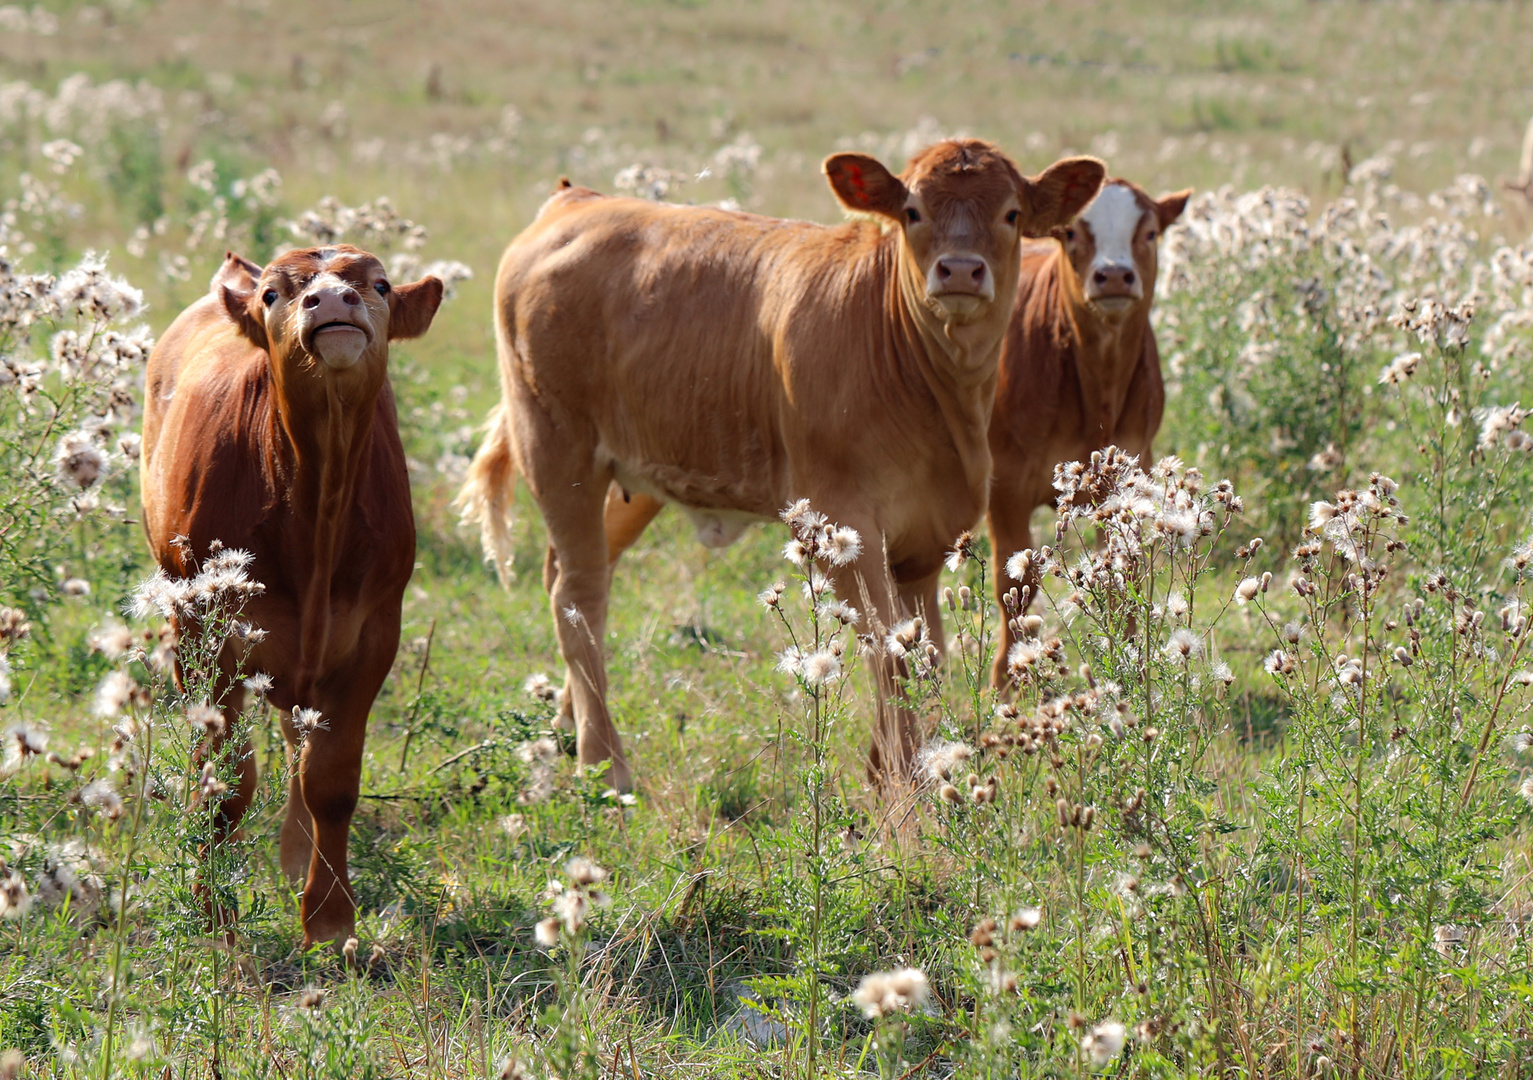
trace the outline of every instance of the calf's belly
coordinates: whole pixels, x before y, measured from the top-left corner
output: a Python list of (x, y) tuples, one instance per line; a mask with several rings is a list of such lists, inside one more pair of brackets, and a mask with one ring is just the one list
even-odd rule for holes
[(770, 519), (779, 502), (766, 487), (688, 468), (644, 462), (612, 460), (613, 479), (626, 491), (641, 493), (679, 506), (693, 525), (699, 541), (707, 548), (724, 548), (735, 542), (750, 524)]

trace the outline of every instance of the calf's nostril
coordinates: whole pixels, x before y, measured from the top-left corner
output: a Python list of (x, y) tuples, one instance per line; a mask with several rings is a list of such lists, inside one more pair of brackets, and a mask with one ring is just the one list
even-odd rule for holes
[(951, 275), (951, 271), (947, 264), (939, 261), (937, 267), (938, 277), (943, 280), (948, 279)]
[(314, 294), (309, 294), (304, 297), (302, 301), (302, 307), (306, 309), (311, 309), (317, 307), (320, 301), (318, 296)]
[(1126, 285), (1133, 285), (1135, 280), (1135, 275), (1133, 271), (1128, 271), (1123, 275), (1123, 280)]
[(1094, 275), (1094, 279), (1097, 284), (1105, 284), (1107, 281), (1107, 274), (1101, 270), (1097, 270)]
[(342, 296), (346, 304), (356, 306), (360, 301), (359, 295), (354, 291), (349, 291)]

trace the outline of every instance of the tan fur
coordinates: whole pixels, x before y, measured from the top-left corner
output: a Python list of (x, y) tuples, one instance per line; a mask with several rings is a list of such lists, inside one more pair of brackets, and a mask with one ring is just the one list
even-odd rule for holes
[[(467, 518), (486, 530), (489, 555), (502, 565), (512, 467), (526, 479), (549, 528), (547, 584), (569, 676), (567, 686), (583, 765), (611, 759), (613, 783), (626, 787), (631, 775), (605, 702), (604, 634), (610, 562), (617, 554), (602, 527), (610, 482), (621, 484), (636, 520), (616, 537), (637, 535), (656, 507), (633, 498), (679, 503), (710, 520), (769, 519), (798, 497), (864, 536), (863, 560), (834, 578), (838, 594), (860, 606), (865, 589), (882, 624), (895, 623), (928, 588), (953, 537), (981, 517), (988, 495), (990, 456), (986, 435), (1002, 338), (1018, 284), (1019, 234), (1040, 235), (1078, 211), (1101, 185), (1101, 163), (1074, 158), (1028, 181), (991, 145), (972, 140), (943, 142), (919, 155), (898, 178), (862, 154), (828, 158), (825, 172), (844, 208), (880, 215), (896, 228), (859, 221), (830, 227), (732, 212), (605, 197), (578, 187), (558, 191), (502, 258), (496, 285), (496, 322), (503, 400), (461, 497)], [(871, 761), (890, 773), (906, 772), (917, 734), (908, 713), (881, 708)], [(951, 260), (966, 280), (978, 258), (996, 297), (928, 293)], [(876, 664), (881, 702), (893, 696), (893, 663)]]

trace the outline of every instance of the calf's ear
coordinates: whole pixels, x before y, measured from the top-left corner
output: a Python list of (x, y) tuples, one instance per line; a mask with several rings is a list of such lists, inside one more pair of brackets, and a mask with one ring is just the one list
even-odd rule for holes
[(1182, 191), (1162, 196), (1155, 204), (1158, 220), (1159, 228), (1163, 231), (1177, 220), (1182, 214), (1190, 197), (1193, 193), (1193, 189), (1187, 189)]
[(428, 276), (417, 282), (394, 288), (389, 295), (390, 314), (388, 336), (389, 340), (415, 338), (423, 335), (429, 327), (443, 297), (444, 287), (441, 281), (433, 276)]
[(216, 290), (226, 285), (238, 292), (252, 293), (262, 272), (262, 267), (232, 251), (226, 251), (225, 259), (211, 279), (210, 288)]
[(260, 349), (269, 351), (269, 342), (264, 324), (264, 320), (255, 288), (248, 290), (240, 290), (218, 281), (215, 276), (215, 287), (225, 310), (234, 323), (240, 335)]
[(1105, 165), (1094, 157), (1074, 157), (1056, 162), (1042, 173), (1032, 178), (1024, 178), (1022, 192), (1024, 207), (1022, 231), (1027, 236), (1040, 238), (1050, 235), (1054, 228), (1066, 225), (1078, 215), (1100, 190), (1106, 174)]
[(900, 221), (908, 195), (905, 185), (874, 157), (855, 153), (839, 153), (826, 158), (823, 169), (829, 184), (842, 206), (853, 212), (874, 213)]

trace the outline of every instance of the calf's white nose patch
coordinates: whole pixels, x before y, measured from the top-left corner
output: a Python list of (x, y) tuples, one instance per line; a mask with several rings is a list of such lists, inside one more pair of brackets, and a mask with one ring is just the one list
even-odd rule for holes
[(1142, 295), (1133, 252), (1133, 242), (1143, 211), (1133, 191), (1121, 184), (1108, 184), (1079, 217), (1088, 226), (1095, 244), (1095, 250), (1087, 283), (1088, 295), (1091, 290), (1091, 279), (1097, 270), (1109, 267), (1132, 268), (1136, 271), (1133, 292), (1135, 296)]

